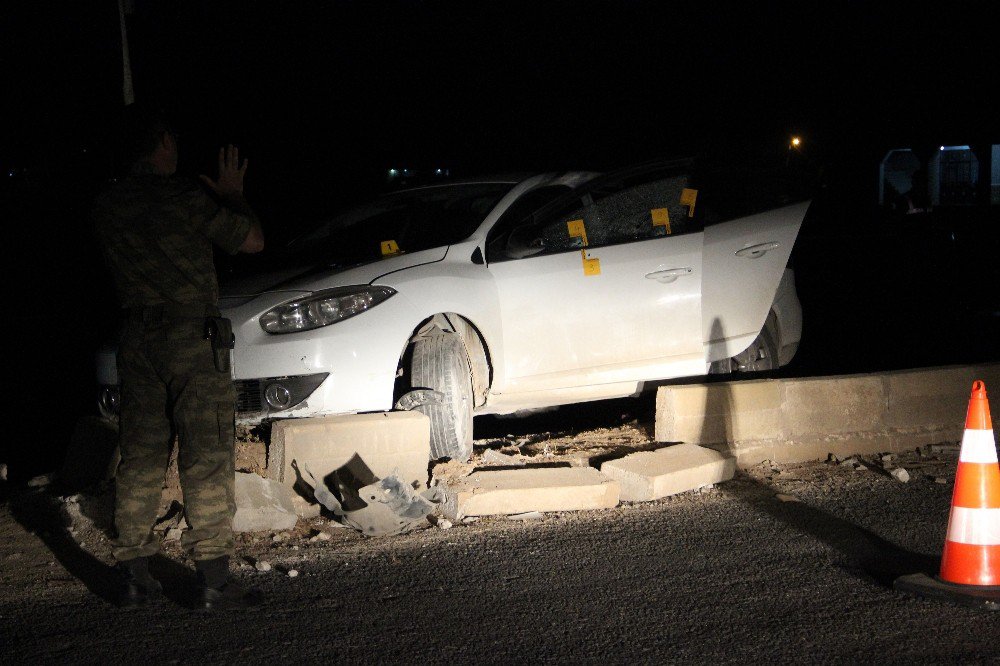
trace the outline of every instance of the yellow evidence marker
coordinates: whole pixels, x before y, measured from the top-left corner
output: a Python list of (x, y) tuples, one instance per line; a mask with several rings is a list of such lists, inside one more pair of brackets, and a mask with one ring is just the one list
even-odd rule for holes
[(584, 222), (582, 219), (567, 221), (568, 234), (570, 238), (580, 238), (584, 247), (588, 246), (588, 241)]
[(588, 258), (586, 250), (581, 250), (582, 263), (583, 267), (583, 272), (585, 276), (601, 275), (600, 261), (598, 257)]
[(383, 257), (395, 255), (400, 253), (399, 248), (395, 240), (381, 241), (381, 253)]
[(681, 204), (689, 207), (688, 217), (693, 217), (694, 213), (698, 190), (685, 188), (681, 192), (680, 201)]
[(663, 226), (667, 235), (672, 234), (669, 217), (669, 212), (667, 208), (651, 209), (652, 224), (654, 227), (659, 226)]

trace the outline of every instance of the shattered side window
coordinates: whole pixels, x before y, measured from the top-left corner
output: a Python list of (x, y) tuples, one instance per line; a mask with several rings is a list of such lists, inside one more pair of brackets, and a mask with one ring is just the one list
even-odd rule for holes
[(677, 175), (665, 178), (661, 174), (657, 179), (646, 181), (625, 181), (606, 183), (582, 196), (575, 204), (568, 205), (566, 209), (551, 216), (541, 228), (539, 236), (545, 252), (559, 252), (583, 247), (582, 238), (569, 236), (568, 223), (577, 220), (583, 220), (588, 246), (592, 247), (642, 241), (690, 231), (692, 226), (687, 205), (681, 204), (682, 193), (688, 186), (688, 175)]

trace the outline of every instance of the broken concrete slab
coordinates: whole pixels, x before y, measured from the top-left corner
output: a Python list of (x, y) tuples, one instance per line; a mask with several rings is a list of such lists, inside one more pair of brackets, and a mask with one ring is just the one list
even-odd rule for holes
[(608, 461), (601, 465), (601, 472), (620, 483), (622, 501), (650, 501), (732, 479), (735, 472), (735, 459), (727, 454), (692, 444), (681, 444), (652, 451), (634, 453), (620, 459)]
[(363, 414), (280, 420), (272, 425), (268, 467), (268, 476), (290, 486), (297, 482), (298, 476), (292, 463), (296, 461), (300, 471), (306, 466), (319, 478), (324, 479), (348, 464), (357, 455), (374, 478), (385, 478), (396, 474), (407, 483), (426, 487), (430, 454), (429, 433), (429, 418), (418, 412), (390, 412), (384, 413)]
[(296, 525), (298, 517), (295, 510), (292, 491), (290, 487), (271, 479), (265, 479), (255, 474), (237, 473), (235, 486), (236, 510), (233, 520), (233, 532), (277, 531), (291, 529)]
[(592, 468), (566, 467), (545, 467), (508, 470), (489, 470), (479, 471), (449, 484), (444, 491), (448, 497), (443, 509), (454, 518), (482, 515), (511, 515), (532, 512), (568, 511), (611, 508), (619, 503), (619, 484)]

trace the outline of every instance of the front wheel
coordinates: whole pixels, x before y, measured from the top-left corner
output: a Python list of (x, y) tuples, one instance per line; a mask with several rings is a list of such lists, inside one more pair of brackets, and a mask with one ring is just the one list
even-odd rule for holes
[(471, 457), (472, 449), (473, 395), (470, 364), (465, 346), (460, 336), (450, 332), (441, 332), (420, 339), (413, 345), (411, 365), (410, 382), (414, 389), (424, 388), (443, 393), (444, 399), (440, 404), (430, 403), (419, 405), (413, 409), (425, 414), (430, 420), (430, 446), (432, 459), (447, 458), (464, 461)]

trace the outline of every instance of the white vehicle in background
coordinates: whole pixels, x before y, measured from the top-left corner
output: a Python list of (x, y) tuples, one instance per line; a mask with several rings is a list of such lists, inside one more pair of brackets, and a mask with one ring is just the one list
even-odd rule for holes
[[(413, 408), (431, 417), (432, 457), (468, 458), (472, 451), (472, 415), (499, 413), (638, 394), (645, 382), (722, 372), (773, 369), (791, 361), (801, 336), (801, 312), (788, 260), (809, 204), (755, 191), (748, 198), (739, 186), (696, 175), (689, 161), (638, 167), (603, 175), (579, 172), (446, 183), (396, 192), (349, 211), (290, 243), (280, 257), (283, 269), (223, 284), (222, 313), (232, 319), (236, 340), (232, 366), (238, 392), (237, 421), (252, 424), (266, 420)], [(117, 380), (106, 356), (101, 375), (110, 392)]]

